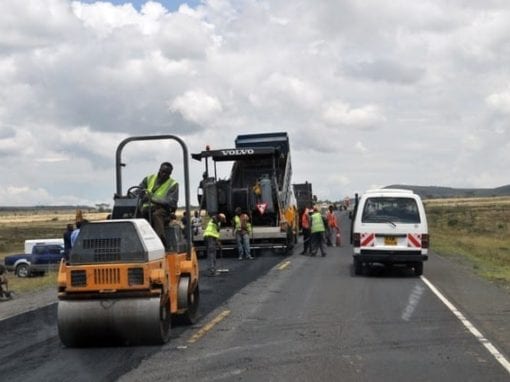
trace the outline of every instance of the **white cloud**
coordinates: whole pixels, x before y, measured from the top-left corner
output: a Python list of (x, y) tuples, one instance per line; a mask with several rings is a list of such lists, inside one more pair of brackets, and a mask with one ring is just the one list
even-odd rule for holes
[(372, 105), (368, 105), (357, 108), (353, 108), (348, 104), (341, 101), (334, 101), (323, 105), (322, 118), (325, 123), (331, 125), (354, 127), (364, 129), (376, 128), (385, 122), (385, 118), (378, 106)]
[(487, 104), (493, 109), (499, 112), (506, 114), (510, 114), (510, 90), (502, 92), (491, 94), (486, 99)]
[(362, 154), (364, 154), (368, 152), (368, 150), (362, 142), (358, 141), (357, 143), (356, 141), (355, 147), (356, 151), (357, 151)]
[(170, 110), (174, 113), (179, 113), (187, 120), (199, 124), (206, 124), (211, 121), (223, 110), (220, 102), (217, 98), (210, 96), (202, 90), (196, 90), (194, 91), (189, 91), (182, 95), (175, 98), (170, 104)]

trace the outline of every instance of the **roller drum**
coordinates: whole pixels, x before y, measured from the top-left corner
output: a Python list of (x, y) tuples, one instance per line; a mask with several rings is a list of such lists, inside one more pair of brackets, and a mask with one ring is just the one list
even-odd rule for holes
[(105, 343), (137, 344), (150, 345), (167, 343), (170, 335), (171, 317), (167, 303), (162, 305), (160, 297), (154, 298), (131, 298), (87, 300), (61, 300), (58, 304), (58, 330), (60, 338), (63, 344), (70, 347), (94, 345)]

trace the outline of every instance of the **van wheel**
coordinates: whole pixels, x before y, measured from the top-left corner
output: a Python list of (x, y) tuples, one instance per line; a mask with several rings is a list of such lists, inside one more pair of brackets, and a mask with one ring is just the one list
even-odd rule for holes
[(414, 272), (416, 276), (421, 276), (423, 273), (423, 263), (419, 262), (414, 264)]
[(29, 276), (29, 268), (27, 264), (19, 264), (16, 268), (16, 274), (18, 277), (25, 278)]
[(354, 258), (353, 262), (354, 270), (354, 274), (357, 275), (361, 275), (362, 273), (362, 263), (359, 259), (355, 258)]

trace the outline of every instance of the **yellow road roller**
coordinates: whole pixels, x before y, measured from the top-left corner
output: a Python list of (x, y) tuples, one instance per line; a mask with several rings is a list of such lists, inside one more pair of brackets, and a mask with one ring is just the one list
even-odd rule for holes
[(82, 225), (78, 237), (68, 258), (61, 262), (58, 277), (58, 333), (63, 344), (69, 347), (96, 346), (102, 344), (146, 345), (165, 344), (169, 339), (173, 320), (186, 324), (193, 324), (196, 319), (199, 302), (199, 271), (196, 253), (191, 244), (191, 225), (186, 226), (187, 235), (182, 235), (181, 225), (169, 223), (165, 228), (165, 245), (147, 220), (140, 218), (142, 198), (130, 188), (126, 194), (122, 194), (121, 168), (126, 165), (121, 160), (122, 149), (128, 142), (137, 141), (169, 139), (177, 141), (181, 146), (183, 154), (186, 206), (187, 215), (190, 216), (188, 151), (184, 142), (178, 137), (171, 135), (129, 137), (118, 145), (116, 156), (116, 180), (117, 186), (111, 218), (103, 221), (92, 222)]

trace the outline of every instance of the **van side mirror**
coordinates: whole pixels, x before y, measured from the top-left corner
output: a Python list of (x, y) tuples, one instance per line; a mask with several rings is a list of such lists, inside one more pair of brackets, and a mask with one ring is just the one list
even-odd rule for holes
[(349, 211), (349, 219), (351, 219), (352, 221), (353, 215), (352, 211)]

